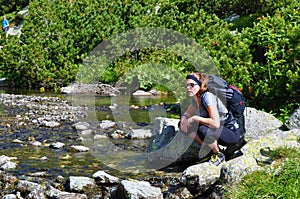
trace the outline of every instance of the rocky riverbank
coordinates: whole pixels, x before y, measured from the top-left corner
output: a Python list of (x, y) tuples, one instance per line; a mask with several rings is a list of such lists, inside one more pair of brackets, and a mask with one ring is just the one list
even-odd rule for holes
[[(243, 155), (228, 161), (218, 167), (207, 163), (197, 163), (199, 148), (189, 142), (191, 141), (178, 132), (177, 126), (178, 120), (166, 118), (157, 118), (152, 129), (134, 129), (125, 123), (107, 120), (98, 121), (96, 125), (88, 121), (81, 121), (88, 116), (88, 108), (83, 106), (72, 106), (69, 101), (56, 98), (17, 95), (8, 95), (2, 94), (0, 103), (2, 111), (0, 128), (1, 132), (1, 143), (11, 142), (17, 145), (22, 145), (23, 149), (30, 147), (41, 149), (49, 149), (56, 153), (61, 149), (69, 152), (63, 157), (66, 161), (71, 160), (66, 156), (88, 154), (100, 149), (95, 144), (103, 144), (108, 139), (128, 152), (137, 150), (151, 160), (150, 164), (155, 163), (157, 167), (161, 167), (166, 161), (172, 165), (164, 168), (147, 170), (147, 175), (142, 175), (136, 170), (131, 170), (133, 175), (128, 172), (123, 175), (114, 174), (104, 166), (96, 168), (91, 174), (86, 174), (83, 169), (82, 175), (51, 175), (46, 168), (40, 168), (36, 171), (19, 174), (17, 171), (22, 163), (18, 158), (5, 153), (0, 156), (0, 177), (1, 197), (6, 198), (145, 198), (190, 198), (208, 195), (213, 198), (221, 197), (225, 185), (230, 186), (239, 182), (244, 175), (258, 169), (262, 169), (264, 165), (272, 165), (272, 159), (261, 152), (261, 150), (271, 150), (282, 146), (299, 148), (300, 131), (294, 126), (287, 130), (281, 130), (283, 124), (271, 115), (251, 108), (247, 108), (246, 115), (246, 139), (248, 143), (242, 148)], [(26, 130), (33, 129), (40, 130), (49, 129), (53, 132), (68, 125), (75, 135), (69, 135), (65, 142), (59, 139), (28, 137), (21, 134)], [(153, 136), (162, 133), (171, 133), (176, 135), (176, 142), (169, 140), (172, 144), (164, 144), (163, 150), (152, 153), (146, 153), (147, 145)], [(50, 161), (48, 156), (40, 156), (37, 161)], [(120, 145), (119, 140), (134, 141), (129, 144)], [(191, 164), (180, 168), (174, 168), (183, 162)], [(300, 118), (297, 116), (292, 118), (293, 124), (299, 124), (295, 118)], [(13, 135), (4, 140), (4, 134)], [(171, 132), (163, 130), (171, 126)], [(15, 136), (17, 131), (19, 136)]]

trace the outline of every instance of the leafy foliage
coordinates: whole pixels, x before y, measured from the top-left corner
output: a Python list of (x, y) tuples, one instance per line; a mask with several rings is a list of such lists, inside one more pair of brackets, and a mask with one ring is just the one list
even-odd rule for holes
[[(240, 87), (248, 100), (248, 105), (282, 114), (286, 114), (291, 111), (283, 111), (299, 105), (299, 92), (299, 27), (299, 2), (292, 0), (276, 1), (267, 1), (259, 0), (253, 1), (229, 0), (213, 1), (179, 0), (169, 1), (165, 0), (129, 1), (99, 1), (95, 0), (77, 1), (65, 1), (31, 0), (29, 4), (29, 14), (25, 19), (21, 37), (9, 37), (7, 42), (0, 40), (4, 47), (0, 54), (0, 62), (1, 75), (5, 76), (10, 85), (17, 87), (48, 88), (57, 88), (70, 83), (76, 79), (84, 82), (99, 81), (107, 83), (114, 83), (120, 81), (131, 82), (136, 74), (140, 86), (146, 90), (156, 86), (157, 77), (149, 73), (145, 66), (150, 66), (155, 63), (176, 71), (183, 76), (190, 71), (201, 68), (204, 72), (212, 64), (197, 54), (197, 49), (184, 49), (183, 45), (175, 46), (171, 43), (175, 37), (161, 40), (148, 37), (127, 41), (123, 41), (106, 46), (106, 50), (115, 52), (119, 55), (105, 54), (104, 58), (92, 53), (100, 43), (107, 41), (114, 37), (122, 37), (121, 33), (139, 30), (143, 28), (151, 28), (170, 30), (186, 36), (198, 44), (211, 58), (220, 75), (230, 83)], [(15, 11), (29, 1), (18, 1), (18, 3), (2, 4), (4, 12)], [(233, 22), (226, 22), (224, 18), (234, 13), (243, 16), (240, 20)], [(156, 46), (147, 46), (150, 40)], [(187, 51), (184, 55), (177, 52)], [(149, 36), (156, 34), (149, 32)]]
[(299, 57), (300, 37), (299, 32), (300, 26), (298, 22), (300, 18), (300, 13), (298, 8), (300, 4), (296, 2), (285, 8), (281, 8), (272, 16), (267, 15), (251, 29), (246, 29), (243, 33), (245, 38), (248, 38), (251, 42), (252, 52), (254, 56), (252, 67), (249, 67), (248, 70), (253, 78), (251, 82), (251, 95), (257, 103), (256, 104), (258, 108), (268, 107), (269, 110), (273, 110), (279, 107), (280, 108), (286, 103), (294, 103), (298, 102), (300, 95), (299, 85), (300, 81), (299, 76), (300, 66)]
[(11, 83), (16, 86), (37, 87), (48, 87), (52, 88), (67, 84), (73, 81), (83, 60), (87, 54), (94, 46), (110, 36), (115, 32), (124, 30), (122, 21), (118, 15), (114, 14), (114, 5), (109, 2), (103, 3), (96, 1), (87, 1), (83, 3), (77, 1), (73, 2), (65, 1), (49, 1), (30, 1), (29, 7), (30, 13), (26, 16), (20, 39), (15, 38), (11, 38), (5, 48), (6, 53), (3, 59), (3, 64), (2, 69), (4, 74)]
[(17, 0), (19, 1), (11, 0), (0, 0), (0, 16), (2, 16), (12, 12), (21, 10), (21, 9), (29, 4), (29, 0)]

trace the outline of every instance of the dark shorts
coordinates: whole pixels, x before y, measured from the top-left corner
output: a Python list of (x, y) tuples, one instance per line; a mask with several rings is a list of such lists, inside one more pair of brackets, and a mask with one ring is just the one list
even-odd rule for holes
[(240, 130), (238, 127), (237, 129), (233, 128), (231, 129), (224, 126), (220, 126), (219, 128), (210, 128), (204, 125), (194, 124), (189, 128), (189, 132), (196, 131), (202, 141), (207, 144), (212, 144), (216, 139), (220, 145), (227, 146), (231, 146), (235, 144), (239, 141), (240, 135)]
[(10, 27), (5, 27), (7, 28), (3, 28), (3, 30), (6, 34), (8, 32), (9, 28)]

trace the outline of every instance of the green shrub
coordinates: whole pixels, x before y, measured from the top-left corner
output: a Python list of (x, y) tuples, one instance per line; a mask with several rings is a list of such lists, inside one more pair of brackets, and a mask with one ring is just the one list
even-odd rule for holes
[(79, 68), (82, 64), (83, 60), (94, 47), (112, 34), (123, 31), (123, 23), (119, 16), (119, 7), (111, 2), (101, 2), (93, 0), (86, 1), (83, 3), (76, 1), (72, 2), (59, 0), (55, 1), (43, 0), (45, 1), (30, 1), (29, 8), (29, 15), (25, 17), (25, 21), (20, 39), (13, 37), (10, 38), (5, 46), (5, 56), (2, 57), (3, 61), (1, 65), (4, 74), (11, 85), (21, 87), (40, 87), (53, 88), (62, 86), (74, 81)]
[(17, 0), (19, 1), (11, 0), (0, 0), (0, 16), (6, 15), (12, 12), (18, 11), (24, 8), (25, 7), (29, 4), (29, 0)]
[(264, 108), (269, 111), (272, 110), (277, 110), (291, 103), (297, 103), (299, 99), (300, 91), (298, 86), (300, 82), (299, 78), (300, 64), (298, 60), (300, 51), (300, 37), (299, 33), (300, 27), (299, 22), (300, 14), (299, 10), (294, 8), (299, 7), (299, 3), (295, 2), (286, 8), (282, 8), (275, 13), (274, 16), (266, 16), (252, 28), (245, 29), (243, 36), (251, 41), (252, 51), (254, 59), (252, 60), (253, 64), (252, 66), (248, 68), (251, 77), (251, 96), (253, 96), (253, 103), (259, 108)]
[[(298, 105), (299, 93), (299, 3), (291, 0), (279, 1), (252, 1), (230, 0), (214, 1), (176, 0), (171, 2), (166, 0), (152, 1), (106, 1), (88, 0), (84, 2), (59, 0), (55, 1), (41, 0), (34, 0), (29, 2), (29, 14), (25, 19), (21, 37), (9, 37), (7, 42), (0, 40), (4, 47), (0, 54), (0, 65), (1, 75), (5, 76), (10, 86), (21, 87), (34, 87), (57, 88), (77, 80), (85, 82), (97, 81), (112, 83), (128, 78), (128, 83), (135, 68), (152, 63), (162, 65), (183, 75), (195, 68), (203, 68), (203, 72), (208, 72), (208, 66), (214, 65), (218, 70), (219, 74), (229, 82), (241, 88), (251, 106), (280, 114), (283, 119), (290, 109)], [(142, 44), (146, 44), (149, 37), (142, 40), (137, 39), (132, 42), (129, 49), (122, 49), (123, 53), (106, 63), (107, 60), (90, 60), (97, 59), (89, 54), (97, 45), (123, 32), (150, 27), (174, 31), (193, 40), (211, 57), (212, 63), (197, 53), (197, 49), (186, 49), (182, 46), (177, 46), (178, 49), (167, 49), (166, 46), (172, 43), (172, 38), (162, 41), (155, 41), (158, 45), (151, 48), (137, 49)], [(142, 72), (147, 79), (139, 78), (140, 86), (146, 89), (159, 86), (152, 82), (153, 76)], [(223, 19), (233, 13), (241, 14), (242, 18), (234, 23), (228, 23)], [(107, 50), (115, 49), (113, 44)], [(186, 50), (185, 54), (177, 53)]]

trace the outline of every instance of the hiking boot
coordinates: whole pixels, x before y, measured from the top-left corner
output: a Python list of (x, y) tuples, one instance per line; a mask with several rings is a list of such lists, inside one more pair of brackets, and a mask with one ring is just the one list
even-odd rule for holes
[(213, 152), (210, 148), (207, 150), (202, 150), (202, 151), (200, 150), (198, 155), (199, 159), (197, 162), (197, 164), (198, 164), (209, 161), (211, 156), (212, 156)]
[(225, 155), (221, 152), (216, 152), (218, 153), (214, 153), (211, 157), (209, 161), (209, 163), (213, 164), (213, 165), (217, 166), (224, 162), (225, 162)]
[(240, 154), (241, 152), (240, 149), (247, 143), (242, 137), (239, 141), (239, 142), (232, 146), (227, 146), (225, 150), (224, 149), (224, 154), (226, 158), (226, 162), (227, 161), (234, 158), (234, 157), (238, 157), (235, 153), (238, 151), (240, 151), (240, 153), (237, 154)]

